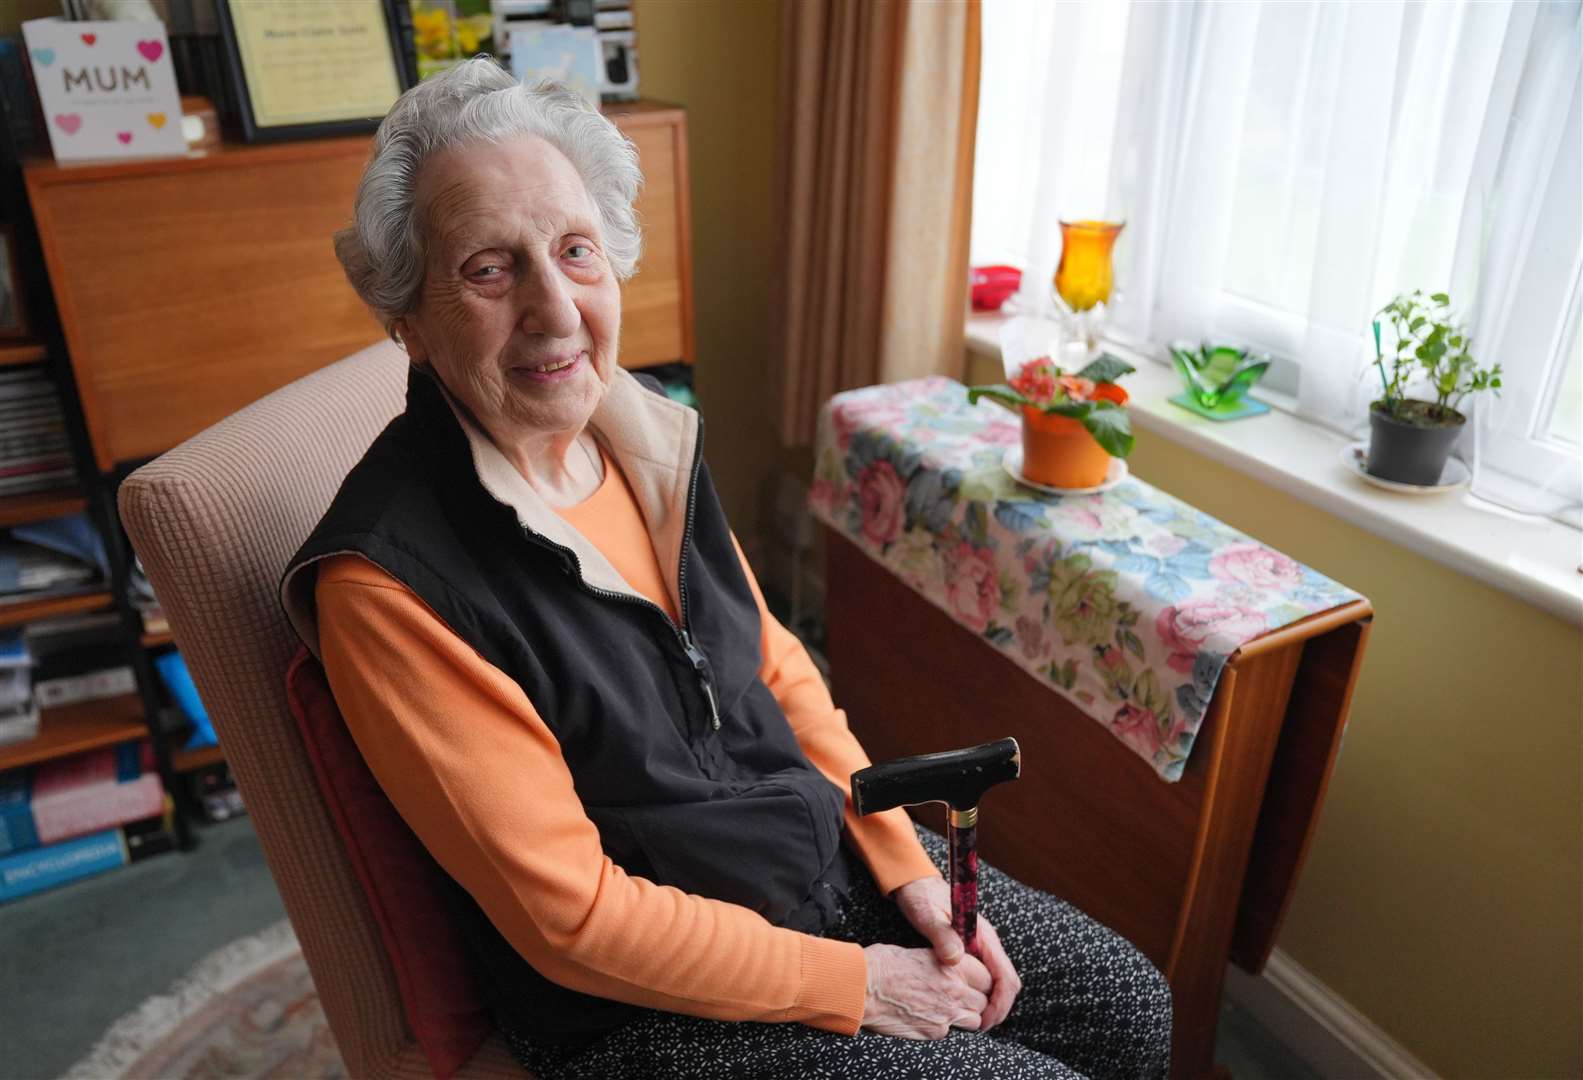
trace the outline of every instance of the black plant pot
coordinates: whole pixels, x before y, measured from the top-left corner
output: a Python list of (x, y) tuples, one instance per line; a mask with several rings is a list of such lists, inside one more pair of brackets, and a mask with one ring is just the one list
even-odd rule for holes
[[(1433, 486), (1439, 483), (1451, 449), (1465, 424), (1465, 416), (1454, 410), (1445, 410), (1441, 416), (1431, 418), (1427, 410), (1417, 410), (1418, 423), (1398, 419), (1385, 412), (1378, 402), (1370, 410), (1371, 436), (1367, 460), (1367, 470), (1371, 475), (1396, 482), (1421, 486)], [(1428, 403), (1405, 402), (1409, 406), (1420, 406)]]

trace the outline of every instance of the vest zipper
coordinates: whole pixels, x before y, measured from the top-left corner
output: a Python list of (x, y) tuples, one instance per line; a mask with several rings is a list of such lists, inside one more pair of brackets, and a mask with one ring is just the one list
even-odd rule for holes
[(710, 707), (712, 730), (719, 731), (721, 726), (717, 697), (706, 655), (695, 645), (688, 631), (686, 575), (687, 555), (693, 531), (695, 510), (695, 492), (702, 459), (703, 423), (700, 416), (697, 437), (686, 502), (684, 529), (680, 550), (678, 569), (678, 591), (681, 639)]
[(686, 499), (684, 531), (680, 548), (678, 583), (680, 627), (675, 624), (661, 607), (647, 599), (589, 585), (584, 578), (576, 552), (552, 541), (524, 527), (524, 531), (539, 544), (557, 552), (570, 562), (579, 587), (595, 596), (648, 608), (656, 612), (675, 635), (695, 673), (710, 710), (710, 727), (717, 732), (722, 725), (717, 694), (707, 656), (696, 644), (688, 631), (687, 596), (685, 585), (687, 554), (691, 542), (695, 513), (695, 491), (702, 461), (703, 424), (700, 417), (697, 440)]
[(683, 629), (680, 635), (683, 646), (698, 678), (710, 708), (712, 729), (718, 731), (721, 727), (721, 720), (718, 709), (718, 702), (709, 671), (707, 657), (696, 646), (687, 632)]

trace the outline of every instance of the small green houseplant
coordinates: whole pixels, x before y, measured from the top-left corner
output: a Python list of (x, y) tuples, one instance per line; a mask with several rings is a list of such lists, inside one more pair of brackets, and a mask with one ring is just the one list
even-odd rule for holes
[[(1445, 293), (1424, 294), (1416, 290), (1398, 296), (1380, 311), (1373, 323), (1376, 352), (1375, 366), (1382, 384), (1382, 396), (1370, 406), (1371, 437), (1367, 465), (1370, 474), (1402, 483), (1429, 486), (1438, 484), (1451, 449), (1467, 420), (1458, 407), (1468, 395), (1485, 391), (1499, 392), (1501, 365), (1481, 369), (1471, 353), (1472, 341), (1464, 326), (1452, 318), (1450, 297)], [(1390, 327), (1395, 341), (1389, 356), (1382, 347), (1382, 321)], [(1411, 391), (1422, 389), (1433, 395), (1432, 399), (1408, 396)]]

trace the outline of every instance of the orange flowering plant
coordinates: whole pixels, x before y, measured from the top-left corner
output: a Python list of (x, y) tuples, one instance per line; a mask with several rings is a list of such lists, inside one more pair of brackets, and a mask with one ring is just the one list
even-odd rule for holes
[(1125, 406), (1129, 395), (1115, 380), (1136, 370), (1133, 366), (1109, 354), (1102, 354), (1075, 374), (1065, 374), (1048, 356), (1026, 361), (1008, 384), (969, 387), (968, 398), (971, 403), (984, 396), (1014, 406), (1066, 417), (1079, 422), (1111, 457), (1126, 458), (1133, 448), (1134, 438)]

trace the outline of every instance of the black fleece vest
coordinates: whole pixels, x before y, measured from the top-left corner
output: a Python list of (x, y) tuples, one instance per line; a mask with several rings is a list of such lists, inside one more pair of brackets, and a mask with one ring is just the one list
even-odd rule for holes
[[(413, 371), (405, 412), (390, 423), (347, 478), (328, 512), (292, 561), (292, 569), (340, 551), (362, 554), (409, 587), (482, 657), (517, 681), (558, 740), (582, 803), (612, 861), (631, 874), (752, 909), (777, 925), (817, 933), (827, 927), (847, 884), (839, 851), (844, 797), (803, 755), (779, 706), (760, 678), (760, 627), (758, 611), (702, 457), (702, 444), (681, 448), (692, 471), (679, 589), (681, 628), (653, 603), (595, 589), (584, 582), (574, 553), (522, 527), (513, 509), (493, 499), (478, 478), (464, 431), (431, 376)], [(544, 1041), (580, 1042), (631, 1019), (639, 1009), (560, 988), (534, 971), (454, 881), (455, 907), (488, 1000), (499, 1024)]]

